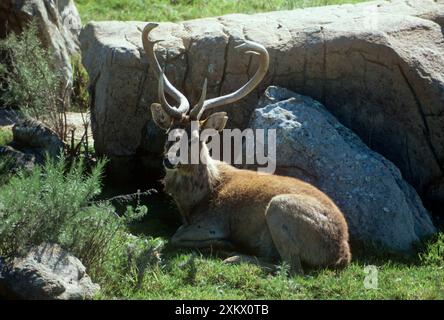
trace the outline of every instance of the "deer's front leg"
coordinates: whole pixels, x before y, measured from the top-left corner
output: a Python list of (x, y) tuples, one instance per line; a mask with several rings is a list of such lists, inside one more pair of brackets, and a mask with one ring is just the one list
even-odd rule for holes
[(228, 233), (220, 226), (216, 224), (203, 221), (200, 222), (181, 226), (172, 237), (171, 242), (175, 247), (190, 248), (212, 248), (220, 250), (233, 250), (234, 247), (228, 239)]
[(245, 263), (257, 265), (265, 271), (270, 272), (275, 272), (277, 269), (276, 265), (273, 264), (265, 261), (255, 256), (242, 254), (238, 253), (232, 253), (234, 254), (225, 259), (224, 260), (223, 262), (227, 264), (238, 264)]

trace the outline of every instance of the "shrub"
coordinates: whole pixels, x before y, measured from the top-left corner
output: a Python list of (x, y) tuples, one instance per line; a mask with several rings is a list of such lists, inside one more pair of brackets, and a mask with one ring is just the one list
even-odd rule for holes
[(5, 39), (0, 41), (0, 49), (5, 57), (6, 63), (0, 65), (0, 77), (2, 80), (2, 98), (4, 105), (17, 108), (26, 115), (43, 122), (56, 132), (63, 140), (66, 140), (66, 120), (63, 113), (66, 103), (67, 89), (61, 87), (62, 78), (60, 74), (53, 66), (55, 65), (51, 52), (44, 48), (37, 36), (37, 27), (33, 22), (19, 35), (12, 33)]
[(65, 162), (63, 158), (59, 161), (54, 161), (48, 158), (46, 165), (42, 168), (37, 166), (29, 174), (22, 172), (12, 177), (9, 181), (0, 191), (1, 216), (0, 231), (0, 254), (8, 256), (18, 253), (29, 245), (38, 244), (45, 241), (57, 242), (62, 234), (72, 222), (85, 213), (94, 211), (94, 216), (99, 216), (101, 212), (111, 209), (104, 206), (93, 206), (90, 202), (100, 191), (100, 175), (105, 162), (99, 162), (88, 177), (83, 176), (83, 166), (81, 162), (76, 162), (65, 172)]
[[(105, 162), (101, 161), (86, 175), (82, 161), (75, 161), (70, 166), (62, 156), (57, 162), (48, 158), (44, 167), (36, 167), (29, 173), (21, 173), (10, 178), (8, 182), (0, 188), (0, 256), (8, 258), (25, 252), (29, 245), (37, 245), (43, 242), (53, 242), (58, 243), (78, 257), (85, 264), (93, 278), (108, 277), (107, 272), (128, 267), (128, 259), (124, 259), (129, 244), (135, 241), (127, 234), (127, 225), (131, 222), (140, 218), (147, 212), (146, 207), (141, 206), (134, 209), (130, 207), (126, 214), (119, 216), (108, 201), (96, 201), (95, 198), (101, 193), (101, 177)], [(136, 261), (143, 250), (138, 247)], [(151, 250), (149, 245), (145, 245), (146, 250)]]

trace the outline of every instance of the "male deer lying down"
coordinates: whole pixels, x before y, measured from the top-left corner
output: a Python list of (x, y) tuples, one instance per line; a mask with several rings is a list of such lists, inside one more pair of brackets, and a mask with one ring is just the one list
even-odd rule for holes
[[(274, 262), (280, 258), (290, 264), (294, 272), (303, 272), (302, 265), (313, 267), (344, 267), (350, 262), (351, 256), (348, 241), (348, 228), (342, 213), (329, 197), (313, 186), (294, 178), (280, 176), (239, 169), (211, 158), (205, 142), (200, 142), (201, 157), (206, 160), (198, 164), (173, 164), (166, 155), (174, 142), (166, 141), (164, 164), (167, 173), (164, 179), (166, 192), (173, 197), (183, 218), (183, 224), (172, 237), (172, 244), (181, 247), (203, 248), (208, 247), (226, 250), (234, 250), (252, 255), (265, 262)], [(151, 41), (148, 34), (158, 25), (150, 22), (142, 32), (143, 45), (150, 63), (159, 79), (159, 98), (161, 103), (155, 103), (151, 105), (152, 118), (159, 127), (169, 131), (179, 128), (188, 131), (190, 141), (203, 129), (210, 128), (222, 131), (228, 119), (225, 112), (215, 113), (201, 121), (204, 111), (235, 102), (250, 93), (261, 81), (268, 70), (269, 60), (268, 52), (263, 46), (253, 42), (247, 41), (241, 46), (259, 57), (259, 68), (253, 77), (240, 89), (230, 94), (220, 97), (206, 100), (206, 81), (199, 101), (190, 111), (190, 105), (186, 97), (173, 86), (164, 75), (154, 52), (154, 46), (158, 41)], [(165, 98), (165, 91), (178, 103), (177, 107), (171, 106)], [(192, 133), (190, 122), (199, 120), (199, 128)], [(228, 261), (237, 261), (246, 254), (228, 258)]]

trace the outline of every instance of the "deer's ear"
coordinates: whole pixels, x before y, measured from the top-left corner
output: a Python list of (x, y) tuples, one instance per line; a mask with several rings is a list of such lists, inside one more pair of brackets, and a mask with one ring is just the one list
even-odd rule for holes
[(217, 131), (221, 131), (225, 128), (228, 118), (226, 112), (216, 112), (218, 113), (211, 114), (206, 120), (202, 121), (201, 125), (201, 129), (214, 129)]
[(165, 130), (169, 128), (171, 124), (172, 120), (170, 116), (166, 113), (159, 103), (153, 103), (150, 108), (152, 114), (152, 118), (156, 125)]

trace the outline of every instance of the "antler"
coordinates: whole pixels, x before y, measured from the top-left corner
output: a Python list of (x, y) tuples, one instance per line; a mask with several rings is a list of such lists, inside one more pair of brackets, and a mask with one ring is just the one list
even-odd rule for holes
[[(248, 50), (245, 54), (254, 54), (259, 56), (259, 67), (255, 74), (246, 84), (236, 91), (226, 95), (206, 100), (207, 80), (205, 79), (201, 96), (195, 107), (191, 111), (189, 116), (193, 119), (199, 119), (205, 111), (214, 108), (235, 102), (241, 99), (250, 93), (261, 82), (268, 70), (269, 64), (269, 55), (265, 47), (255, 42), (244, 40), (246, 42), (234, 48), (236, 49), (243, 48)], [(156, 23), (148, 23), (142, 32), (142, 40), (144, 49), (149, 59), (150, 64), (154, 69), (155, 73), (158, 78), (159, 82), (158, 92), (162, 107), (170, 116), (181, 119), (190, 110), (190, 104), (184, 95), (171, 84), (164, 74), (154, 52), (154, 45), (162, 40), (151, 41), (148, 34), (159, 25)], [(165, 91), (180, 104), (176, 109), (168, 103), (165, 96)]]
[[(190, 105), (187, 99), (179, 90), (174, 87), (166, 77), (163, 72), (160, 65), (154, 52), (154, 48), (155, 44), (162, 41), (162, 40), (151, 41), (149, 37), (150, 32), (160, 24), (154, 23), (148, 23), (145, 27), (142, 32), (142, 40), (144, 49), (149, 59), (149, 63), (154, 69), (154, 71), (159, 81), (159, 98), (161, 101), (161, 105), (165, 112), (172, 117), (177, 118), (181, 118), (189, 111)], [(164, 92), (164, 88), (167, 93), (180, 104), (177, 108), (170, 105), (166, 100)]]
[(244, 40), (246, 42), (234, 48), (236, 49), (243, 48), (247, 49), (246, 54), (254, 54), (259, 56), (259, 67), (255, 74), (246, 84), (236, 91), (223, 96), (205, 100), (207, 81), (205, 80), (201, 97), (198, 104), (191, 110), (190, 114), (191, 118), (199, 120), (203, 113), (207, 110), (228, 104), (238, 101), (250, 93), (261, 82), (268, 70), (269, 64), (269, 55), (265, 47), (255, 42)]

